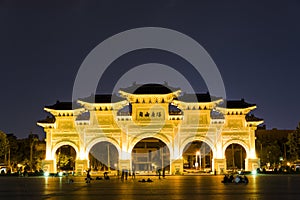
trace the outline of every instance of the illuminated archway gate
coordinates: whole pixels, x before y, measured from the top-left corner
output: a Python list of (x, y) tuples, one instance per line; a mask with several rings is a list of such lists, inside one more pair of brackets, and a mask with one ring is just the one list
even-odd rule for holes
[[(177, 98), (181, 91), (177, 90), (178, 91), (155, 94), (135, 94), (119, 91), (122, 98), (113, 99), (110, 95), (97, 95), (95, 104), (87, 101), (77, 101), (83, 107), (76, 109), (72, 109), (72, 102), (58, 102), (52, 106), (46, 106), (45, 110), (54, 116), (38, 122), (38, 125), (43, 127), (46, 134), (46, 158), (44, 161), (44, 171), (56, 172), (55, 162), (55, 151), (60, 147), (64, 145), (70, 145), (75, 149), (77, 157), (75, 165), (75, 169), (78, 174), (89, 168), (89, 162), (88, 158), (89, 152), (93, 145), (98, 142), (105, 141), (109, 142), (115, 146), (119, 154), (119, 170), (125, 169), (132, 170), (131, 153), (135, 144), (142, 139), (148, 137), (158, 138), (166, 144), (170, 153), (170, 174), (179, 174), (183, 173), (183, 163), (182, 154), (184, 149), (187, 144), (193, 141), (202, 141), (206, 143), (210, 146), (213, 153), (212, 164), (212, 170), (222, 174), (226, 169), (225, 149), (232, 143), (240, 144), (245, 150), (247, 154), (245, 161), (245, 170), (253, 170), (260, 166), (259, 160), (256, 156), (255, 149), (255, 131), (258, 125), (264, 121), (248, 114), (257, 107), (253, 104), (248, 104), (243, 99), (238, 101), (227, 101), (227, 108), (218, 106), (223, 99), (212, 100), (206, 100), (211, 97), (207, 94), (197, 94), (198, 102), (192, 102), (188, 100), (184, 100), (185, 94), (178, 101)], [(82, 117), (86, 111), (90, 115), (86, 118)], [(171, 110), (170, 106), (176, 109)], [(219, 115), (213, 115), (214, 112)]]

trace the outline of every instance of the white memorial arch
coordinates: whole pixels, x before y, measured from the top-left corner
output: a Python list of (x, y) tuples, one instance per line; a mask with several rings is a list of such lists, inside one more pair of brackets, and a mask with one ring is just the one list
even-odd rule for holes
[[(247, 103), (243, 100), (233, 101), (227, 101), (227, 107), (221, 107), (222, 99), (215, 98), (211, 99), (209, 94), (200, 94), (194, 95), (196, 100), (192, 101), (186, 93), (182, 95), (180, 90), (173, 91), (162, 89), (162, 86), (148, 84), (152, 89), (142, 94), (142, 90), (131, 93), (120, 89), (119, 97), (115, 98), (111, 95), (96, 95), (95, 101), (78, 100), (79, 108), (73, 109), (71, 102), (58, 102), (54, 105), (44, 107), (45, 111), (51, 113), (52, 117), (39, 121), (38, 125), (43, 127), (46, 134), (46, 157), (43, 163), (44, 170), (50, 172), (57, 172), (55, 155), (58, 148), (67, 145), (73, 147), (76, 153), (75, 170), (79, 174), (90, 167), (89, 158), (89, 152), (94, 145), (100, 142), (108, 142), (115, 146), (118, 152), (119, 163), (117, 163), (119, 169), (133, 170), (132, 152), (136, 144), (143, 139), (150, 138), (158, 139), (167, 145), (168, 151), (169, 163), (165, 164), (169, 167), (169, 174), (184, 173), (184, 148), (193, 141), (205, 142), (211, 148), (211, 170), (221, 174), (227, 169), (225, 151), (230, 144), (240, 144), (246, 152), (245, 165), (245, 170), (254, 170), (260, 166), (260, 160), (256, 157), (255, 148), (255, 131), (262, 120), (249, 115), (249, 112), (255, 109), (256, 105)], [(86, 119), (80, 117), (86, 111), (90, 116)]]

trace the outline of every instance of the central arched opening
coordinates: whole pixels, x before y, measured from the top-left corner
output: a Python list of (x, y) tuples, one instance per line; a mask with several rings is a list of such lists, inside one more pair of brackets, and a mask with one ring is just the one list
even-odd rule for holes
[(90, 167), (92, 171), (96, 173), (99, 172), (109, 171), (109, 172), (118, 170), (119, 160), (119, 154), (117, 149), (112, 143), (105, 141), (95, 143), (89, 152), (89, 157)]
[(207, 173), (212, 171), (212, 165), (213, 153), (211, 147), (206, 143), (202, 141), (192, 141), (185, 146), (182, 156), (184, 165), (183, 167), (185, 172), (207, 172)]
[(150, 137), (152, 138), (146, 138), (139, 141), (134, 147), (132, 151), (132, 168), (135, 172), (137, 174), (156, 174), (158, 170), (165, 170), (165, 174), (169, 173), (170, 169), (170, 154), (169, 149), (166, 144), (159, 139)]

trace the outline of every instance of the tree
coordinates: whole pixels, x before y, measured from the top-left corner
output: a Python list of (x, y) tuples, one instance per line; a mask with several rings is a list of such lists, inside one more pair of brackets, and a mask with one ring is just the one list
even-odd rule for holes
[(9, 144), (7, 137), (7, 135), (2, 131), (0, 131), (0, 157), (6, 164), (7, 160), (7, 156)]
[(64, 170), (65, 169), (69, 169), (70, 167), (70, 161), (73, 159), (72, 156), (64, 154), (60, 154), (58, 159), (57, 164), (58, 164), (60, 169)]
[[(288, 135), (294, 131), (286, 130), (279, 130), (275, 129), (269, 130), (261, 129), (256, 131), (256, 151), (257, 155), (260, 159), (262, 167), (268, 163), (273, 164), (277, 164), (281, 162), (279, 157), (282, 157), (286, 163), (286, 159), (290, 160), (290, 152), (286, 152), (289, 150), (289, 145), (287, 145), (297, 140), (290, 138), (290, 143), (288, 141)], [(295, 146), (295, 143), (290, 145)], [(295, 135), (290, 135), (290, 137), (291, 137)], [(294, 157), (296, 157), (295, 154)]]
[(12, 169), (16, 168), (18, 162), (17, 160), (17, 156), (15, 156), (19, 153), (18, 150), (17, 137), (13, 134), (7, 134), (8, 145), (7, 156), (7, 163), (11, 168), (12, 166)]
[(27, 138), (21, 138), (23, 139), (19, 139), (17, 140), (18, 148), (18, 155), (17, 153), (16, 158), (18, 162), (18, 163), (23, 164), (27, 163), (30, 158), (30, 148), (29, 143)]
[(35, 149), (33, 149), (36, 142), (39, 141), (38, 138), (38, 136), (36, 135), (34, 135), (31, 133), (28, 138), (29, 138), (30, 146), (30, 169), (33, 170), (33, 152), (34, 154), (33, 150)]
[(289, 134), (288, 133), (288, 138), (287, 145), (289, 146), (289, 150), (290, 158), (292, 161), (297, 160), (299, 159), (300, 147), (300, 122), (299, 124), (295, 131), (294, 131)]
[(57, 155), (57, 167), (61, 170), (73, 170), (74, 168), (74, 162), (76, 157), (76, 153), (73, 147), (72, 147), (68, 145), (64, 145), (58, 149), (56, 153)]
[(29, 134), (28, 138), (24, 138), (20, 139), (17, 140), (18, 150), (18, 154), (16, 155), (16, 159), (18, 163), (28, 166), (28, 170), (35, 169), (36, 157), (37, 152), (36, 149), (36, 144), (38, 141), (38, 135), (34, 134)]

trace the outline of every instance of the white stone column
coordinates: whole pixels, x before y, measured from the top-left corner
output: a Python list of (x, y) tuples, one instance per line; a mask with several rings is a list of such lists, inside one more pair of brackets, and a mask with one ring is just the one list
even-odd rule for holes
[(168, 146), (170, 153), (170, 171), (169, 173), (174, 175), (177, 174), (183, 174), (183, 164), (182, 151), (184, 147), (181, 147), (180, 145), (181, 137), (180, 132), (180, 128), (177, 123), (177, 125), (174, 126), (173, 130), (173, 134), (172, 138), (171, 145)]
[[(214, 156), (213, 161), (213, 167), (212, 169), (214, 173), (218, 174), (222, 174), (226, 172), (227, 167), (226, 162), (226, 158), (224, 157), (223, 150), (223, 142), (222, 133), (217, 133), (218, 136), (216, 138), (215, 148), (216, 148), (215, 152), (217, 152), (212, 156)], [(222, 130), (218, 130), (216, 131), (220, 131)]]
[(256, 159), (257, 157), (256, 158), (255, 143), (255, 129), (257, 128), (250, 128), (249, 133), (249, 155), (247, 157), (252, 159)]
[(171, 174), (176, 175), (182, 175), (183, 173), (183, 159), (179, 158), (181, 159), (171, 159), (170, 172)]
[(51, 130), (49, 129), (44, 131), (46, 132), (46, 137), (46, 139), (45, 137), (46, 143), (46, 156), (45, 160), (53, 160), (51, 153), (52, 153), (52, 137)]
[(55, 173), (57, 172), (56, 167), (56, 161), (54, 160), (43, 160), (42, 163), (42, 170), (45, 172), (51, 173)]
[(255, 170), (260, 167), (260, 159), (257, 158), (253, 159), (249, 158), (245, 160), (246, 169), (244, 170), (248, 171), (252, 171)]
[(217, 174), (221, 174), (225, 173), (227, 168), (226, 163), (226, 159), (224, 158), (214, 158), (213, 161), (214, 165), (213, 166), (213, 171), (217, 173)]
[(75, 165), (75, 173), (78, 175), (83, 175), (86, 170), (88, 170), (89, 166), (88, 167), (89, 160), (85, 159), (86, 160), (76, 160)]
[(120, 171), (125, 170), (131, 170), (132, 166), (131, 160), (132, 158), (130, 149), (129, 142), (128, 128), (126, 126), (126, 132), (121, 132), (121, 145), (120, 147), (121, 151), (119, 157), (119, 169)]

